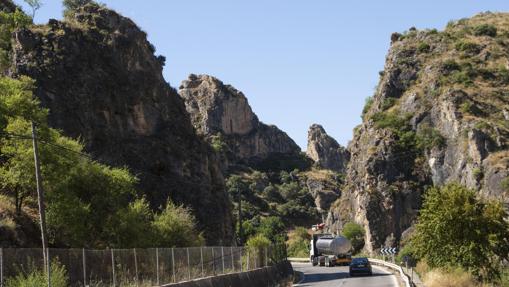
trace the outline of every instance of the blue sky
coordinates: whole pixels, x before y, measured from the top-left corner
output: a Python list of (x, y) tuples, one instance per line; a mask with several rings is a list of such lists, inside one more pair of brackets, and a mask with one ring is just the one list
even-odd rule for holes
[[(212, 75), (244, 92), (256, 114), (263, 122), (276, 125), (287, 133), (305, 150), (308, 127), (313, 123), (322, 124), (329, 134), (345, 146), (352, 136), (352, 129), (361, 122), (360, 116), (365, 98), (372, 95), (378, 80), (378, 71), (382, 71), (392, 32), (402, 32), (413, 26), (419, 29), (430, 28), (443, 29), (449, 20), (468, 17), (483, 11), (509, 12), (509, 1), (505, 0), (432, 0), (420, 1), (398, 0), (347, 1), (337, 0), (256, 0), (251, 1), (233, 0), (102, 0), (106, 5), (131, 18), (145, 31), (156, 48), (156, 53), (164, 55), (167, 59), (164, 75), (171, 85), (176, 87), (191, 73)], [(36, 23), (45, 23), (50, 18), (60, 19), (62, 9), (60, 0), (42, 0), (44, 5), (36, 14)], [(21, 5), (22, 0), (14, 0)]]

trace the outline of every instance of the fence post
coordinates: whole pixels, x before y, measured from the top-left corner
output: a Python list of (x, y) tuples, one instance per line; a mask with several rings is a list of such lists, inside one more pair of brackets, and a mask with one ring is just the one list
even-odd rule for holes
[(47, 255), (46, 253), (47, 263), (47, 271), (48, 283), (48, 287), (51, 287), (51, 262), (49, 248), (46, 249)]
[(257, 264), (258, 256), (260, 252), (259, 251), (259, 248), (255, 248), (258, 249), (254, 253), (254, 269), (257, 269)]
[(242, 256), (242, 252), (243, 248), (241, 246), (239, 249), (239, 254), (240, 268), (240, 272), (244, 271), (243, 270), (243, 265)]
[(235, 270), (234, 261), (235, 263), (234, 258), (233, 246), (231, 246), (230, 255), (231, 255), (232, 267), (232, 271), (234, 274)]
[(249, 271), (250, 269), (250, 265), (249, 267), (250, 263), (250, 251), (248, 247), (247, 252), (247, 267), (246, 271)]
[(201, 273), (203, 279), (204, 276), (204, 269), (203, 254), (203, 247), (200, 247), (200, 253), (201, 269)]
[(85, 287), (87, 286), (86, 281), (86, 276), (87, 278), (86, 271), (86, 257), (85, 248), (82, 248), (82, 256), (83, 272), (83, 282)]
[(160, 285), (159, 272), (159, 254), (158, 250), (160, 249), (156, 248), (156, 281), (158, 286)]
[(212, 257), (213, 271), (213, 275), (217, 274), (215, 272), (215, 260), (214, 247), (210, 247), (212, 248)]
[(187, 255), (188, 271), (188, 277), (190, 281), (191, 279), (191, 274), (190, 259), (189, 248), (186, 248)]
[(265, 247), (265, 266), (263, 267), (267, 267), (268, 265), (268, 247)]
[(139, 279), (138, 266), (137, 257), (136, 248), (133, 249), (134, 256), (135, 270), (135, 274), (136, 286), (139, 286)]
[(172, 271), (173, 279), (174, 283), (176, 283), (175, 268), (174, 252), (174, 248), (171, 249), (172, 259)]
[(115, 270), (115, 268), (114, 253), (113, 249), (111, 249), (111, 253), (112, 267), (112, 279), (113, 287), (117, 286), (116, 285)]
[(0, 287), (3, 287), (3, 248), (0, 248)]
[(221, 250), (222, 266), (222, 274), (225, 274), (225, 269), (224, 254), (224, 248), (222, 245)]

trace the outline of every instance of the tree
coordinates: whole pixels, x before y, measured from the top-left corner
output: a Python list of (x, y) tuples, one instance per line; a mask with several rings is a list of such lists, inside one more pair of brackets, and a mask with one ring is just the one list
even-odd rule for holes
[(342, 235), (348, 239), (349, 239), (352, 245), (353, 251), (355, 253), (359, 252), (364, 246), (365, 242), (364, 241), (364, 230), (362, 226), (353, 222), (348, 222), (343, 226)]
[(23, 0), (31, 7), (32, 11), (32, 19), (34, 19), (36, 11), (42, 7), (42, 1), (38, 0)]
[(263, 218), (260, 222), (260, 225), (257, 230), (258, 234), (260, 234), (269, 239), (272, 243), (281, 242), (286, 242), (286, 228), (281, 218), (273, 216)]
[(196, 221), (191, 212), (191, 210), (182, 206), (177, 206), (169, 200), (164, 210), (154, 218), (153, 227), (156, 233), (156, 241), (158, 246), (171, 247), (180, 247), (199, 246), (204, 244), (204, 238), (197, 230), (196, 225)]
[(440, 188), (434, 187), (429, 189), (426, 193), (414, 235), (410, 242), (414, 254), (425, 261), (433, 268), (459, 267), (469, 271), (480, 278), (487, 279), (496, 279), (499, 275), (499, 261), (508, 259), (509, 249), (509, 224), (506, 219), (508, 215), (499, 201), (486, 201), (479, 199), (474, 191), (457, 184), (449, 184)]

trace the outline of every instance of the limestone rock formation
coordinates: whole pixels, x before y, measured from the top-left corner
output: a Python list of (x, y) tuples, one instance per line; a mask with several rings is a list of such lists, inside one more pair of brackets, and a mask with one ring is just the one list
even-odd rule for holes
[(218, 161), (209, 144), (196, 135), (182, 100), (163, 78), (162, 71), (164, 57), (154, 55), (154, 47), (146, 40), (146, 35), (131, 20), (103, 7), (90, 4), (77, 11), (73, 18), (65, 21), (50, 20), (49, 24), (17, 32), (15, 36), (13, 73), (17, 75), (28, 75), (37, 81), (36, 93), (44, 106), (50, 110), (49, 119), (51, 126), (62, 130), (66, 135), (84, 140), (87, 151), (100, 161), (116, 166), (126, 166), (139, 177), (139, 187), (149, 200), (153, 208), (158, 208), (166, 203), (168, 198), (192, 208), (210, 244), (229, 243), (233, 237), (230, 204), (225, 193), (224, 182)]
[(308, 131), (308, 135), (307, 156), (311, 158), (315, 163), (317, 167), (328, 169), (342, 173), (345, 172), (350, 157), (349, 153), (345, 148), (338, 144), (336, 140), (327, 134), (322, 126), (317, 124), (313, 124)]
[(192, 123), (200, 134), (205, 135), (217, 149), (225, 148), (227, 152), (230, 164), (242, 163), (249, 164), (260, 162), (276, 155), (296, 155), (300, 154), (300, 149), (288, 135), (275, 126), (262, 123), (253, 112), (244, 94), (231, 86), (223, 84), (220, 80), (208, 75), (197, 75), (191, 74), (180, 86), (179, 93), (185, 102), (187, 110), (191, 115)]
[[(509, 202), (508, 190), (505, 182), (509, 182), (509, 124), (506, 115), (509, 104), (509, 53), (507, 49), (509, 26), (509, 14), (499, 13), (484, 13), (469, 19), (465, 19), (449, 24), (444, 32), (433, 30), (417, 31), (413, 29), (403, 34), (395, 34), (376, 93), (366, 106), (362, 124), (355, 131), (354, 137), (348, 148), (351, 153), (351, 159), (342, 196), (330, 211), (328, 222), (332, 229), (336, 229), (347, 221), (355, 221), (365, 226), (368, 252), (382, 245), (396, 244), (408, 228), (413, 224), (421, 204), (423, 191), (430, 185), (438, 186), (450, 182), (457, 182), (479, 191), (481, 196)], [(486, 26), (495, 28), (497, 32), (484, 33)]]

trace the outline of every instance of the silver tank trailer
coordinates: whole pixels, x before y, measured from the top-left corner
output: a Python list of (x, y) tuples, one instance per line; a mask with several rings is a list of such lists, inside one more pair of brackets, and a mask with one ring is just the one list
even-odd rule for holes
[(317, 239), (316, 244), (316, 248), (319, 253), (326, 255), (331, 255), (346, 254), (350, 252), (352, 246), (350, 242), (347, 238), (340, 236), (336, 237), (322, 237)]

